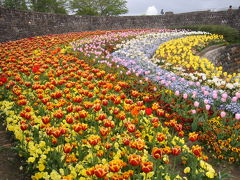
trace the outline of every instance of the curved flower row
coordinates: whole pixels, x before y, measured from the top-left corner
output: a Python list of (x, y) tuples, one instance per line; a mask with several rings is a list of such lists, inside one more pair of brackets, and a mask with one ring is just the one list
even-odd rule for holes
[[(211, 63), (208, 59), (204, 58), (200, 58), (200, 57), (193, 54), (194, 49), (204, 47), (208, 44), (209, 41), (218, 40), (223, 39), (217, 35), (208, 36), (204, 36), (191, 36), (173, 40), (165, 43), (160, 46), (156, 52), (156, 57), (158, 58), (165, 59), (167, 63), (169, 63), (173, 66), (181, 67), (181, 72), (185, 76), (189, 77), (192, 81), (198, 81), (207, 85), (223, 89), (230, 90), (232, 92), (236, 92), (240, 90), (240, 86), (239, 82), (240, 78), (240, 74), (234, 73), (232, 75), (222, 71), (222, 67), (215, 67), (213, 63)], [(182, 72), (185, 71), (185, 73)]]
[[(206, 59), (202, 59), (200, 60), (198, 56), (192, 56), (192, 47), (202, 44), (206, 45), (208, 41), (212, 40), (219, 39), (219, 37), (215, 35), (189, 36), (187, 37), (169, 41), (165, 43), (163, 42), (170, 38), (166, 38), (170, 35), (174, 38), (177, 34), (171, 33), (168, 34), (162, 33), (159, 35), (154, 35), (150, 34), (138, 36), (138, 37), (125, 43), (125, 42), (116, 46), (120, 48), (112, 54), (114, 62), (120, 63), (129, 69), (129, 73), (131, 72), (136, 73), (137, 76), (141, 75), (152, 80), (161, 84), (174, 91), (180, 92), (183, 94), (185, 93), (205, 101), (206, 103), (211, 105), (218, 106), (220, 101), (224, 105), (220, 106), (221, 109), (225, 109), (236, 114), (240, 112), (240, 105), (237, 101), (240, 96), (239, 89), (239, 85), (238, 80), (236, 75), (233, 79), (235, 81), (234, 85), (237, 91), (235, 97), (233, 97), (232, 102), (227, 101), (228, 96), (225, 92), (219, 89), (218, 90), (210, 88), (209, 86), (201, 86), (202, 81), (198, 81), (194, 83), (191, 78), (191, 81), (187, 81), (175, 74), (181, 75), (182, 69), (180, 66), (185, 64), (188, 68), (188, 66), (197, 71), (197, 67), (206, 69), (205, 66), (211, 68), (214, 70), (220, 69), (221, 68), (216, 68)], [(163, 43), (159, 48), (156, 53), (160, 52), (166, 56), (161, 58), (168, 58), (165, 64), (159, 67), (155, 65), (163, 64), (155, 57), (151, 58), (157, 47), (159, 43)], [(186, 57), (191, 57), (190, 63), (188, 63), (188, 58)], [(180, 58), (183, 53), (186, 58)], [(174, 71), (168, 71), (173, 67)], [(176, 48), (179, 48), (178, 55)], [(171, 42), (176, 42), (170, 45), (168, 46)], [(177, 58), (180, 62), (175, 62)], [(169, 66), (169, 62), (171, 62), (172, 66)], [(192, 67), (191, 63), (194, 64), (194, 68)], [(186, 35), (190, 34), (189, 32), (184, 34)], [(183, 46), (184, 43), (189, 46)], [(190, 42), (191, 46), (186, 43)], [(166, 46), (170, 49), (164, 48)], [(220, 70), (218, 73), (222, 74)], [(175, 67), (174, 64), (178, 64)], [(165, 68), (166, 65), (169, 68)], [(213, 72), (212, 75), (215, 77)], [(154, 64), (150, 62), (151, 60)], [(211, 64), (210, 66), (206, 64)], [(226, 96), (227, 98), (222, 98)]]
[[(6, 121), (7, 129), (13, 132), (18, 142), (19, 155), (24, 157), (32, 174), (32, 179), (95, 179), (99, 178), (108, 179), (192, 179), (215, 178), (219, 175), (210, 164), (206, 162), (208, 158), (204, 152), (204, 146), (199, 145), (198, 140), (206, 141), (205, 132), (190, 132), (191, 129), (199, 130), (196, 125), (203, 128), (198, 116), (210, 118), (212, 122), (217, 122), (213, 118), (224, 121), (226, 127), (236, 126), (232, 134), (237, 135), (240, 117), (236, 116), (235, 118), (204, 109), (191, 100), (176, 96), (172, 91), (145, 78), (138, 77), (120, 64), (116, 64), (116, 59), (111, 60), (111, 53), (118, 48), (116, 44), (132, 39), (138, 35), (149, 34), (156, 37), (162, 33), (171, 34), (168, 30), (127, 30), (121, 31), (78, 33), (38, 37), (0, 44), (0, 56), (4, 60), (0, 62), (1, 74), (1, 97), (0, 108), (6, 115)], [(240, 141), (233, 137), (228, 141), (232, 148), (226, 157), (231, 158), (232, 162), (239, 161), (238, 155), (240, 150), (233, 140)], [(185, 34), (183, 33), (173, 32), (174, 37)], [(216, 144), (212, 138), (208, 146)], [(191, 113), (193, 106), (198, 115)], [(223, 138), (224, 143), (225, 137), (219, 136), (217, 140)], [(71, 51), (71, 43), (75, 51)], [(219, 149), (220, 153), (225, 149)], [(229, 129), (230, 134), (233, 129)]]
[[(153, 37), (157, 38), (158, 36), (163, 38), (165, 33), (144, 33), (146, 34), (136, 36), (135, 38), (131, 38), (131, 40), (122, 40), (122, 44), (116, 44), (114, 49), (114, 42), (111, 48), (107, 49), (108, 50), (108, 58), (106, 59), (95, 54), (93, 56), (101, 63), (106, 63), (110, 68), (116, 63), (121, 64), (129, 69), (126, 73), (127, 76), (137, 75), (135, 76), (139, 77), (140, 73), (145, 79), (147, 82), (150, 79), (163, 85), (168, 84), (166, 87), (169, 88), (169, 84), (171, 84), (171, 80), (174, 84), (178, 84), (177, 88), (180, 88), (175, 93), (175, 95), (179, 96), (179, 90), (183, 93), (183, 99), (179, 98), (182, 100), (187, 99), (196, 102), (192, 103), (191, 109), (184, 111), (190, 111), (194, 116), (194, 120), (192, 125), (196, 131), (196, 125), (201, 122), (205, 122), (207, 123), (206, 127), (212, 128), (214, 138), (210, 140), (209, 135), (205, 136), (204, 132), (200, 131), (205, 137), (201, 139), (205, 141), (211, 146), (207, 146), (216, 150), (215, 145), (212, 147), (213, 144), (224, 141), (229, 135), (230, 137), (236, 133), (234, 129), (228, 132), (223, 133), (227, 136), (222, 136), (218, 135), (220, 131), (224, 131), (224, 127), (228, 129), (232, 127), (237, 126), (238, 122), (233, 121), (233, 122), (225, 124), (221, 127), (208, 124), (207, 118), (212, 118), (209, 115), (214, 114), (214, 116), (219, 115), (222, 117), (220, 119), (231, 118), (231, 114), (215, 109), (215, 105), (210, 106), (209, 104), (212, 104), (216, 98), (222, 97), (222, 99), (229, 99), (227, 95), (221, 90), (214, 90), (208, 87), (199, 87), (200, 83), (189, 82), (182, 78), (175, 79), (176, 76), (172, 73), (157, 67), (158, 72), (157, 75), (157, 79), (151, 78), (156, 76), (156, 72), (152, 73), (156, 69), (156, 65), (152, 64), (151, 62), (143, 61), (142, 59), (153, 56), (151, 54), (147, 54), (155, 51), (150, 49), (154, 46), (156, 47), (159, 45), (152, 43), (156, 41)], [(227, 157), (230, 162), (237, 160), (231, 157), (236, 157), (236, 152), (234, 147), (238, 145), (234, 143), (234, 136), (226, 145), (230, 142), (234, 146), (226, 146), (221, 144), (221, 153), (219, 153), (224, 155), (218, 155), (218, 159), (227, 159)], [(232, 102), (228, 101), (224, 106), (220, 107), (220, 109), (228, 109), (229, 112), (235, 112), (235, 119), (239, 119), (239, 103), (236, 103), (238, 100), (239, 93), (236, 93), (236, 97), (233, 97)], [(209, 112), (208, 116), (204, 115), (202, 117), (202, 110), (199, 110), (199, 107), (203, 107), (210, 111)], [(196, 89), (190, 94), (184, 93), (188, 88), (188, 86), (195, 87), (189, 90)], [(185, 35), (190, 34), (188, 35), (197, 34), (194, 32), (189, 33), (183, 32), (177, 34)], [(198, 95), (198, 99), (201, 95), (204, 102), (200, 103), (197, 100), (196, 95)], [(114, 56), (117, 55), (123, 58), (114, 57), (111, 61), (111, 55), (109, 55), (111, 51), (115, 51), (111, 54)], [(126, 56), (127, 55), (137, 57), (133, 60)], [(176, 34), (176, 32), (167, 32), (168, 36), (171, 36), (171, 34)], [(172, 97), (172, 93), (170, 90), (170, 100)], [(141, 85), (144, 81), (140, 80)], [(209, 94), (208, 92), (212, 92), (214, 94)], [(185, 84), (184, 86), (185, 81), (187, 84), (187, 88)], [(141, 48), (141, 52), (137, 51)], [(117, 65), (116, 67), (118, 68), (121, 66)], [(124, 74), (121, 70), (120, 74)], [(158, 89), (154, 87), (155, 91)], [(202, 32), (196, 32), (199, 34)], [(138, 40), (142, 38), (142, 41)], [(128, 50), (132, 51), (128, 53)], [(136, 50), (138, 53), (134, 53)], [(157, 40), (159, 44), (160, 41)], [(137, 72), (138, 69), (140, 72)], [(182, 105), (179, 106), (182, 108)], [(117, 49), (117, 51), (113, 50)], [(138, 57), (139, 52), (140, 54)]]

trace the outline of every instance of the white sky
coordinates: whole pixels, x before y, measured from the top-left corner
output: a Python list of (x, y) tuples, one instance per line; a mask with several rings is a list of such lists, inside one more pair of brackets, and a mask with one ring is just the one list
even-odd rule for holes
[[(129, 12), (125, 15), (146, 15), (148, 9), (148, 13), (153, 13), (155, 12), (154, 7), (160, 15), (161, 9), (164, 9), (164, 12), (171, 11), (175, 13), (175, 14), (180, 13), (195, 11), (210, 10), (224, 10), (228, 9), (229, 5), (232, 5), (234, 9), (237, 9), (240, 5), (240, 0), (127, 0), (127, 5)], [(152, 11), (149, 11), (149, 7), (150, 9)]]

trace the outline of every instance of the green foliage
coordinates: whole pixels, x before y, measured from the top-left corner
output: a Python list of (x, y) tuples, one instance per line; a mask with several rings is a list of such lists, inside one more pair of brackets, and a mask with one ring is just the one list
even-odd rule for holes
[(75, 11), (77, 15), (84, 15), (103, 16), (108, 16), (124, 14), (128, 12), (126, 5), (127, 1), (125, 0), (74, 0), (70, 1), (70, 8), (74, 11)]
[(28, 8), (25, 0), (3, 0), (1, 3), (2, 6), (3, 4), (3, 7), (7, 8), (11, 8), (23, 10), (27, 10)]
[(198, 31), (203, 31), (212, 33), (217, 34), (223, 35), (225, 40), (229, 42), (229, 43), (233, 43), (240, 42), (240, 32), (236, 29), (228, 26), (216, 25), (195, 25), (193, 26), (186, 26), (176, 27), (173, 29), (188, 29)]
[(66, 7), (66, 1), (64, 0), (30, 0), (31, 5), (30, 5), (32, 10), (35, 11), (42, 12), (59, 13), (63, 14), (67, 14)]

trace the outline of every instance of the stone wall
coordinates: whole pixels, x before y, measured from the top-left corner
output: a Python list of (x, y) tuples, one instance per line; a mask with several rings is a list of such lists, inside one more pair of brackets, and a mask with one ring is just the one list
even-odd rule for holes
[(239, 72), (240, 74), (240, 44), (235, 44), (233, 45), (229, 45), (225, 47), (225, 48), (220, 51), (219, 62), (222, 66), (224, 71), (232, 73), (236, 72), (235, 73)]
[(236, 73), (239, 72), (240, 74), (240, 44), (232, 44), (230, 45), (216, 45), (205, 48), (204, 50), (199, 53), (195, 54), (202, 58), (206, 58), (212, 62), (215, 66), (222, 66), (224, 72), (232, 73)]
[(24, 11), (15, 10), (11, 9), (7, 9), (0, 7), (0, 42), (2, 42), (41, 35), (54, 34), (58, 34), (72, 32), (90, 31), (103, 30), (126, 29), (135, 29), (158, 28), (164, 28), (177, 26), (190, 25), (210, 24), (221, 25), (228, 25), (235, 28), (240, 29), (240, 12), (236, 10), (231, 12), (225, 11), (214, 12), (206, 11), (193, 12), (189, 13), (175, 14), (164, 15), (150, 16), (115, 16), (107, 17), (85, 16), (66, 15), (52, 14)]

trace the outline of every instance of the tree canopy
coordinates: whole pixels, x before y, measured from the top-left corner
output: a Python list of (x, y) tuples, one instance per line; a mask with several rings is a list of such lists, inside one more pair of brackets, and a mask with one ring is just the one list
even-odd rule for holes
[(28, 9), (27, 4), (25, 0), (3, 0), (1, 3), (2, 6), (7, 8), (11, 8), (23, 10), (27, 10)]
[(40, 12), (59, 13), (63, 14), (67, 14), (66, 5), (66, 1), (64, 0), (2, 0), (2, 3), (3, 7), (7, 8), (11, 8), (23, 10), (30, 10)]
[(23, 10), (30, 10), (40, 12), (59, 13), (63, 14), (67, 14), (69, 10), (72, 14), (72, 12), (78, 15), (82, 15), (82, 16), (86, 15), (99, 16), (108, 16), (124, 14), (128, 12), (128, 10), (126, 6), (127, 1), (125, 0), (0, 0), (0, 5), (1, 5), (6, 8), (11, 8)]
[(103, 16), (108, 16), (124, 14), (128, 12), (128, 10), (126, 6), (127, 1), (125, 0), (74, 0), (70, 1), (70, 9), (71, 9), (78, 15), (84, 15)]
[(66, 1), (64, 0), (30, 0), (30, 5), (31, 3), (30, 7), (33, 11), (44, 12), (56, 13), (67, 14), (66, 5)]

